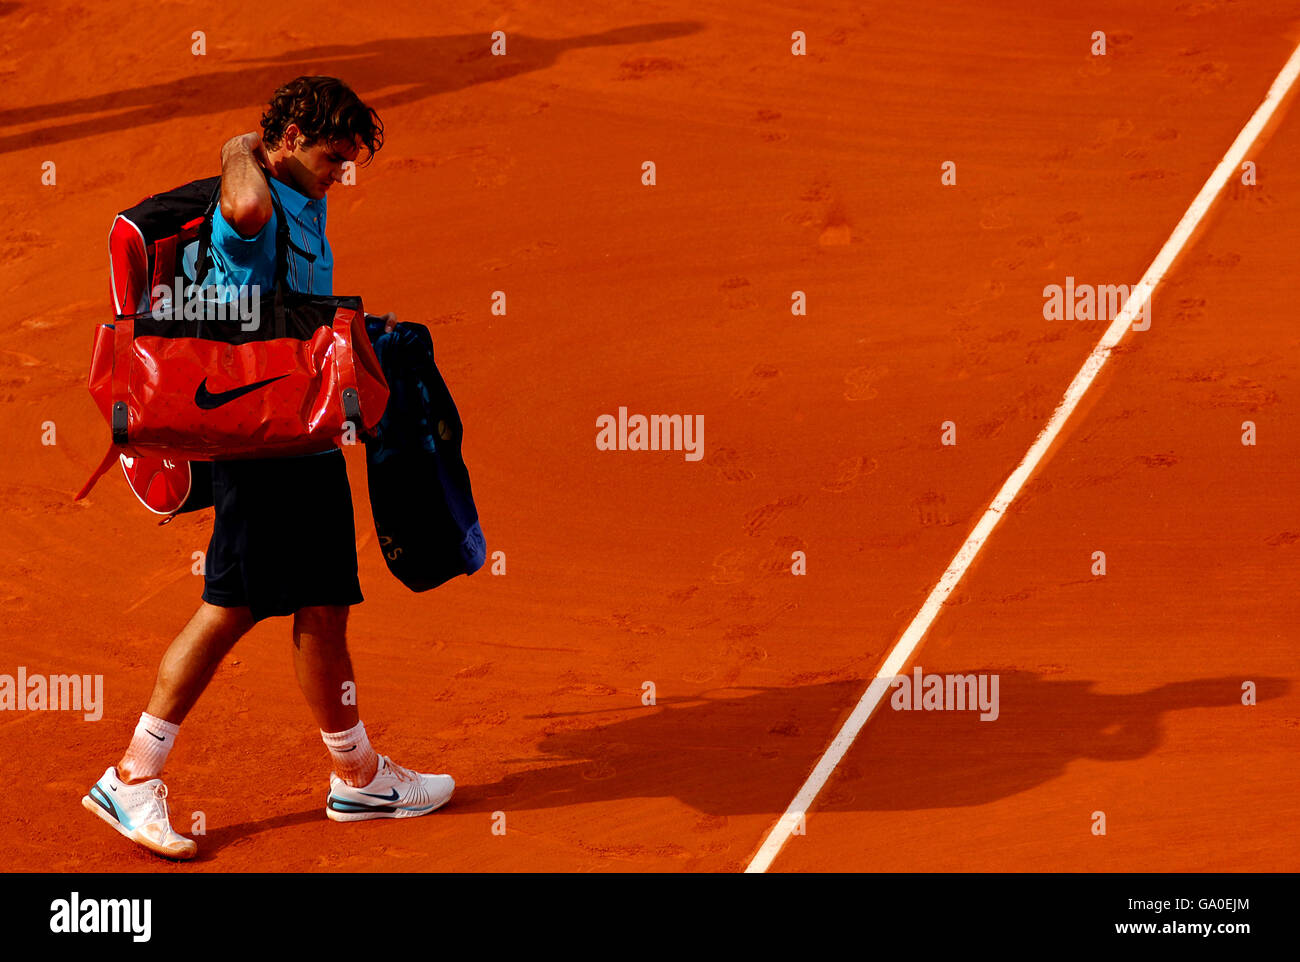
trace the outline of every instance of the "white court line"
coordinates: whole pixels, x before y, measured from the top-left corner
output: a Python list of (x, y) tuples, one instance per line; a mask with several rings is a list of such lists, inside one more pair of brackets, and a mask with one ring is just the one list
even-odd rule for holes
[(892, 679), (901, 673), (940, 610), (1016, 496), (1033, 473), (1135, 317), (1139, 315), (1225, 184), (1238, 170), (1249, 148), (1261, 133), (1300, 74), (1300, 46), (1297, 46), (1270, 88), (1264, 101), (1247, 123), (1197, 195), (1119, 313), (1085, 361), (1047, 423), (1015, 471), (1006, 480), (909, 625), (783, 815), (771, 829), (745, 871), (749, 873), (764, 873), (804, 818), (816, 797), (883, 699)]

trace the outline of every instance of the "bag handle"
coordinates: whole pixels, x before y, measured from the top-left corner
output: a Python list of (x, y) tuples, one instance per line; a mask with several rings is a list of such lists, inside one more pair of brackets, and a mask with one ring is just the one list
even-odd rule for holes
[(287, 286), (288, 260), (288, 251), (291, 249), (310, 262), (314, 262), (316, 256), (299, 247), (290, 240), (286, 216), (269, 172), (259, 164), (258, 167), (266, 180), (276, 219), (276, 235), (275, 239), (276, 261), (274, 286), (277, 292), (283, 287)]
[[(363, 422), (351, 347), (357, 314), (355, 310), (337, 309), (332, 329), (335, 347), (335, 359), (342, 406), (345, 422), (351, 422), (357, 435), (364, 436), (367, 428)], [(344, 346), (349, 349), (340, 350), (339, 346)]]
[(317, 256), (301, 248), (292, 241), (289, 234), (287, 217), (268, 171), (259, 164), (259, 168), (266, 179), (276, 218), (276, 268), (274, 284), (273, 317), (274, 328), (273, 333), (276, 338), (283, 338), (286, 334), (286, 318), (284, 304), (284, 291), (290, 289), (288, 283), (288, 251), (291, 249), (309, 262), (314, 262)]

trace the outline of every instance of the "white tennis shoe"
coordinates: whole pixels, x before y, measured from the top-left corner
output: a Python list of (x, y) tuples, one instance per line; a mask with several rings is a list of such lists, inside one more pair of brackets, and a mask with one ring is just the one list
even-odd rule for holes
[(383, 818), (415, 817), (431, 813), (447, 803), (454, 791), (455, 783), (449, 775), (416, 773), (397, 765), (388, 756), (380, 755), (378, 771), (370, 784), (358, 788), (350, 786), (335, 774), (331, 772), (331, 789), (327, 799), (326, 814), (331, 820), (344, 822)]
[(157, 854), (172, 859), (185, 860), (193, 858), (197, 851), (197, 845), (193, 840), (175, 832), (170, 825), (165, 784), (158, 778), (129, 785), (121, 781), (115, 768), (110, 766), (82, 800), (83, 807), (113, 826), (119, 833)]

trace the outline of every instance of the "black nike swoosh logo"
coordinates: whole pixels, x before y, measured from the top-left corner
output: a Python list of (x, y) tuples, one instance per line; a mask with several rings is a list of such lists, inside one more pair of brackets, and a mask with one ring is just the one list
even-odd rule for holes
[(345, 753), (350, 752), (355, 750), (359, 746), (354, 745), (347, 748), (338, 750), (341, 753)]
[(289, 375), (285, 374), (259, 381), (230, 390), (216, 393), (210, 392), (206, 387), (206, 376), (196, 390), (194, 402), (202, 410), (212, 410)]
[(151, 736), (156, 738), (161, 741), (165, 741), (165, 736), (158, 735), (147, 729), (146, 730), (147, 734), (151, 735)]
[(394, 787), (391, 791), (391, 795), (378, 795), (371, 793), (360, 792), (360, 794), (388, 801), (393, 801), (397, 800), (399, 796), (397, 791)]

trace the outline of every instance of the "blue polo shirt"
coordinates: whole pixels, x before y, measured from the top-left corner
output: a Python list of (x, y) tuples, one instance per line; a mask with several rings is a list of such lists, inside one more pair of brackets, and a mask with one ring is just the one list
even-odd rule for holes
[[(325, 198), (313, 199), (272, 178), (268, 181), (286, 215), (290, 240), (300, 248), (317, 256), (311, 263), (292, 249), (288, 250), (288, 284), (294, 291), (322, 295), (333, 295), (333, 257), (326, 235), (327, 206)], [(224, 217), (218, 203), (213, 216), (211, 249), (214, 265), (205, 276), (201, 286), (220, 285), (258, 285), (264, 293), (273, 290), (275, 275), (275, 239), (278, 217), (274, 212), (259, 233), (250, 238), (241, 237)], [(192, 275), (197, 243), (186, 250), (188, 274)]]

